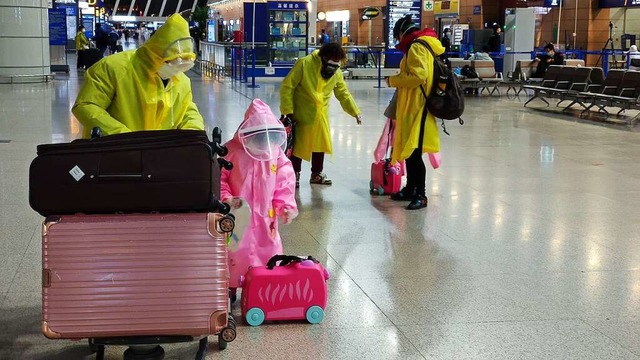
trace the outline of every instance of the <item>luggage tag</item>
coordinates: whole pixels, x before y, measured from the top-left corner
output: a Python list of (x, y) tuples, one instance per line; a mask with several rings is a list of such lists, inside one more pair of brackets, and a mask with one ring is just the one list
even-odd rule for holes
[(237, 251), (239, 247), (239, 244), (243, 237), (245, 231), (248, 227), (250, 223), (251, 219), (251, 210), (248, 204), (245, 200), (240, 198), (239, 200), (240, 206), (236, 208), (232, 207), (229, 215), (233, 215), (235, 222), (235, 226), (233, 232), (227, 237), (226, 242), (228, 249), (232, 251)]

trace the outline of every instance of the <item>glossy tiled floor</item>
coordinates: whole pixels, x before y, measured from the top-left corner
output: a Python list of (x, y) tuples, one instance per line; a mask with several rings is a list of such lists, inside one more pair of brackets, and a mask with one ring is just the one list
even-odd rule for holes
[[(640, 359), (640, 225), (637, 214), (640, 202), (640, 134), (623, 127), (604, 127), (522, 107), (523, 99), (482, 97), (468, 99), (465, 127), (449, 124), (450, 137), (443, 137), (443, 166), (428, 172), (429, 209), (407, 213), (400, 204), (368, 194), (370, 155), (385, 120), (380, 115), (392, 93), (392, 89), (374, 89), (372, 81), (350, 81), (349, 85), (363, 112), (364, 125), (359, 127), (333, 103), (331, 109), (335, 153), (325, 168), (334, 181), (334, 187), (313, 187), (304, 181), (299, 191), (300, 217), (282, 231), (287, 253), (317, 256), (331, 270), (330, 301), (326, 321), (316, 326), (304, 324), (269, 324), (258, 328), (240, 327), (238, 339), (222, 354), (212, 344), (208, 359)], [(69, 112), (82, 79), (73, 74), (70, 79), (32, 85), (0, 85), (0, 141), (0, 167), (0, 359), (90, 359), (84, 342), (46, 340), (40, 333), (40, 218), (28, 206), (28, 166), (38, 143), (67, 141), (78, 136), (80, 128)], [(236, 82), (203, 80), (193, 74), (194, 96), (210, 128), (219, 125), (230, 138), (253, 96), (265, 100), (278, 111), (278, 82), (262, 82), (259, 89), (251, 90)], [(191, 359), (195, 354), (195, 344), (167, 346), (167, 359)], [(122, 348), (109, 349), (108, 359), (121, 359)], [(306, 164), (303, 179), (310, 175)]]

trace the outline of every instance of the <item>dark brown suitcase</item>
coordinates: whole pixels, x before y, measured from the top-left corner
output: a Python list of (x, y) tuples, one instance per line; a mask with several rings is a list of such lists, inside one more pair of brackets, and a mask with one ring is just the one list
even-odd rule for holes
[(218, 335), (221, 349), (235, 338), (235, 322), (230, 319), (228, 299), (228, 275), (226, 238), (233, 229), (233, 220), (229, 216), (213, 213), (184, 213), (180, 214), (131, 214), (50, 216), (44, 221), (42, 234), (43, 294), (43, 315), (42, 330), (45, 336), (52, 339), (77, 339), (88, 338), (97, 344), (126, 344), (139, 343), (142, 336), (146, 342), (160, 342), (177, 337), (182, 341), (185, 336), (194, 338)]
[(44, 216), (80, 213), (181, 212), (189, 211), (206, 212), (224, 211), (224, 205), (218, 201), (220, 189), (220, 161), (230, 169), (230, 164), (216, 156), (226, 156), (226, 148), (220, 145), (220, 130), (214, 130), (214, 139), (212, 143), (204, 131), (188, 130), (162, 130), (158, 131), (145, 131), (114, 135), (88, 140), (76, 140), (70, 143), (41, 145), (37, 148), (38, 156), (33, 161), (30, 168), (29, 199), (32, 208)]

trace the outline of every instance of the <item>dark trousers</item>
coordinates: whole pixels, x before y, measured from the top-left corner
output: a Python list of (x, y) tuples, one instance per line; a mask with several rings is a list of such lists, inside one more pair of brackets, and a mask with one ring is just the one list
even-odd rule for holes
[(84, 57), (85, 51), (83, 50), (78, 50), (77, 53), (77, 69), (79, 69), (85, 65), (85, 55)]
[(407, 189), (409, 190), (415, 188), (418, 195), (426, 195), (426, 168), (425, 164), (423, 160), (422, 153), (421, 149), (415, 149), (409, 158), (406, 159), (407, 183)]
[[(323, 170), (323, 165), (325, 154), (322, 152), (313, 152), (311, 159), (311, 173), (321, 173)], [(302, 165), (302, 159), (292, 155), (291, 160), (293, 168), (296, 173), (300, 173)]]

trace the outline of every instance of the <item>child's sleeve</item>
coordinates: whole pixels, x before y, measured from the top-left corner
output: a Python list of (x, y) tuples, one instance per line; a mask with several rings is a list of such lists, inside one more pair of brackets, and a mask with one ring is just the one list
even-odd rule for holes
[(285, 211), (289, 213), (289, 216), (297, 217), (298, 211), (295, 196), (295, 174), (290, 160), (285, 156), (281, 156), (277, 161), (276, 184), (273, 200), (273, 206), (278, 216), (284, 215)]

